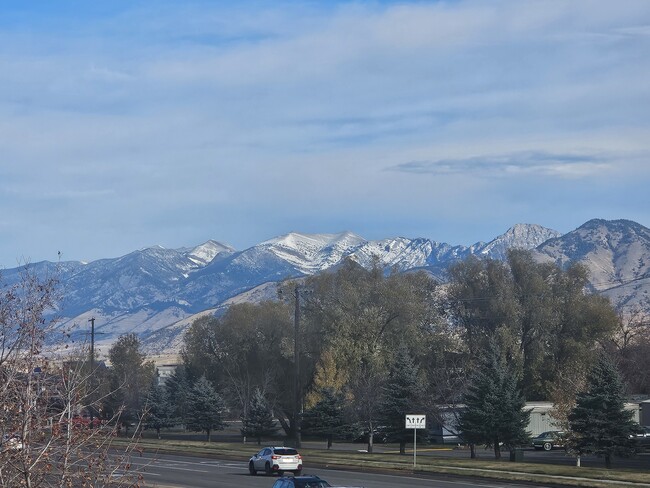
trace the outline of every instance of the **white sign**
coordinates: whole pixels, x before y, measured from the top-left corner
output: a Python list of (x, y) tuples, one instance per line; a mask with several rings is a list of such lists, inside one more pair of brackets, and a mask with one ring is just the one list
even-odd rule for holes
[(405, 420), (405, 429), (413, 429), (413, 433), (414, 437), (413, 442), (413, 466), (415, 470), (417, 463), (417, 437), (416, 433), (418, 429), (426, 429), (426, 415), (421, 415), (407, 414)]
[(405, 427), (407, 429), (426, 429), (426, 415), (410, 415), (406, 414)]

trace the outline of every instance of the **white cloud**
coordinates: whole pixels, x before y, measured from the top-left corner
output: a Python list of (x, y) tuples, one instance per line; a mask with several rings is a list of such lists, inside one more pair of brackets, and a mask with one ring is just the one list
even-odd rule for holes
[[(372, 222), (377, 233), (384, 217), (391, 216), (385, 234), (399, 234), (399, 220), (411, 222), (418, 235), (459, 242), (462, 236), (433, 235), (432, 208), (470, 222), (483, 200), (502, 201), (503, 219), (539, 222), (556, 228), (550, 220), (540, 222), (547, 209), (538, 203), (515, 202), (514, 187), (537, 178), (541, 193), (561, 193), (559, 201), (571, 201), (557, 181), (571, 181), (576, 192), (597, 218), (603, 196), (586, 185), (612, 178), (613, 167), (647, 179), (645, 154), (650, 150), (648, 31), (650, 17), (645, 0), (593, 5), (592, 1), (490, 1), (309, 4), (305, 3), (263, 4), (167, 3), (160, 7), (145, 2), (104, 15), (63, 15), (52, 21), (18, 23), (0, 32), (0, 150), (3, 155), (0, 203), (25, 219), (49, 215), (42, 201), (57, 202), (51, 209), (78, 210), (90, 222), (123, 224), (127, 230), (96, 252), (106, 254), (120, 238), (120, 249), (137, 248), (159, 241), (161, 245), (193, 245), (195, 236), (249, 243), (303, 225), (337, 232), (336, 223), (362, 233), (364, 222)], [(60, 229), (84, 245), (84, 238), (73, 229)], [(25, 249), (4, 248), (0, 257), (24, 253)], [(174, 234), (174, 225), (191, 230), (187, 238)], [(313, 209), (313, 223), (304, 222), (306, 209)], [(397, 172), (383, 169), (410, 161)], [(613, 178), (624, 188), (625, 173)], [(625, 207), (626, 195), (620, 194), (618, 207)], [(21, 232), (17, 223), (3, 232)], [(78, 209), (79, 200), (93, 203)], [(134, 241), (149, 232), (145, 243)], [(91, 198), (106, 193), (116, 198)]]

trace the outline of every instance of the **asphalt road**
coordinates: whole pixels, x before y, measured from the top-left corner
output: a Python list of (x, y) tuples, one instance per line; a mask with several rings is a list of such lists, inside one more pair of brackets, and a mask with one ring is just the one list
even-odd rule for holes
[[(146, 455), (132, 458), (132, 469), (142, 473), (147, 486), (159, 488), (223, 488), (271, 488), (277, 476), (269, 477), (263, 475), (249, 476), (246, 463), (228, 460), (210, 459), (197, 457), (168, 455), (164, 454)], [(357, 486), (367, 488), (392, 488), (396, 487), (431, 488), (470, 488), (474, 487), (489, 488), (519, 488), (535, 486), (530, 484), (522, 485), (496, 481), (427, 476), (419, 477), (406, 474), (395, 475), (322, 469), (311, 469), (307, 463), (304, 469), (305, 474), (316, 474), (333, 485)]]

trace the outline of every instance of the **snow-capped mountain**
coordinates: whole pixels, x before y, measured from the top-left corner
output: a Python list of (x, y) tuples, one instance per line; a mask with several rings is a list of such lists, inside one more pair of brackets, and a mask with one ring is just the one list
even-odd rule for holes
[(376, 263), (385, 268), (404, 270), (425, 267), (427, 264), (429, 257), (433, 255), (434, 248), (437, 244), (427, 239), (410, 239), (402, 237), (386, 239), (366, 242), (362, 245), (350, 255), (351, 258), (366, 268), (370, 268)]
[(338, 264), (346, 257), (353, 253), (357, 248), (366, 242), (363, 238), (350, 232), (345, 232), (338, 234), (302, 234), (294, 232), (272, 239), (259, 244), (256, 248), (267, 251), (293, 266), (303, 274), (315, 274)]
[(213, 261), (217, 256), (224, 257), (235, 252), (235, 249), (230, 246), (223, 244), (213, 240), (210, 240), (205, 243), (194, 248), (186, 254), (188, 258), (198, 265), (205, 265)]
[(558, 232), (538, 225), (522, 224), (517, 224), (504, 233), (486, 244), (482, 242), (476, 243), (471, 246), (453, 246), (422, 238), (411, 239), (402, 237), (366, 242), (351, 254), (351, 258), (366, 267), (371, 267), (375, 261), (385, 268), (403, 271), (418, 268), (426, 268), (438, 275), (445, 270), (450, 263), (464, 258), (471, 254), (494, 259), (505, 259), (507, 250), (511, 248), (533, 249), (547, 240), (562, 235)]
[[(553, 260), (561, 265), (575, 261), (582, 261), (591, 269), (593, 289), (610, 296), (617, 305), (643, 305), (650, 311), (650, 230), (634, 222), (593, 220), (565, 235), (538, 225), (518, 224), (488, 243), (480, 242), (469, 246), (445, 244), (424, 238), (396, 237), (370, 241), (350, 232), (335, 234), (305, 234), (294, 232), (268, 240), (241, 251), (213, 240), (195, 247), (176, 249), (150, 247), (113, 259), (103, 259), (88, 263), (72, 262), (53, 263), (43, 262), (30, 265), (38, 274), (59, 276), (65, 297), (58, 312), (63, 324), (85, 332), (89, 318), (95, 317), (98, 342), (109, 344), (122, 333), (135, 332), (155, 351), (180, 345), (179, 335), (195, 317), (208, 313), (217, 313), (230, 303), (274, 298), (275, 283), (291, 278), (300, 278), (333, 268), (349, 257), (365, 267), (378, 265), (387, 270), (404, 271), (423, 268), (444, 281), (447, 266), (470, 255), (504, 260), (508, 248), (536, 249), (538, 259)], [(20, 272), (18, 268), (3, 271), (2, 277), (6, 283), (16, 282)]]
[(507, 254), (507, 250), (513, 248), (533, 249), (537, 247), (550, 239), (560, 237), (562, 233), (534, 224), (516, 224), (507, 231), (507, 232), (484, 245), (478, 244), (473, 247), (472, 252), (478, 255), (488, 257), (494, 259), (505, 259)]
[(579, 262), (584, 264), (590, 272), (590, 281), (593, 289), (609, 297), (614, 305), (620, 308), (650, 310), (650, 229), (629, 220), (617, 220), (611, 221), (595, 219), (587, 222), (577, 229), (562, 236), (550, 239), (537, 248), (540, 258), (550, 260), (561, 266), (571, 262)]

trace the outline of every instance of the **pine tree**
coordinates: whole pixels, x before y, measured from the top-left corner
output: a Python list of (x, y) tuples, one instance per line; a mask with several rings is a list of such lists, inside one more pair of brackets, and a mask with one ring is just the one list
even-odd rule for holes
[(418, 368), (405, 345), (398, 346), (398, 348), (389, 372), (387, 381), (384, 387), (381, 411), (381, 420), (384, 425), (388, 440), (392, 442), (400, 442), (400, 454), (405, 454), (406, 443), (411, 439), (413, 434), (405, 428), (405, 419), (407, 414), (417, 413), (420, 407), (422, 389), (418, 377)]
[(199, 432), (204, 431), (207, 435), (207, 441), (211, 441), (211, 432), (214, 430), (222, 430), (225, 426), (223, 419), (223, 414), (225, 411), (225, 404), (222, 398), (216, 391), (210, 382), (203, 376), (196, 381), (189, 394), (186, 417), (188, 429)]
[(184, 423), (186, 415), (188, 401), (191, 385), (185, 367), (181, 365), (177, 367), (165, 383), (165, 388), (169, 402), (172, 407), (172, 414), (175, 423)]
[(503, 357), (495, 340), (491, 339), (488, 344), (488, 349), (479, 362), (472, 377), (467, 391), (464, 396), (465, 410), (460, 414), (459, 425), (464, 440), (471, 445), (482, 444), (493, 447), (496, 459), (500, 459), (500, 444), (510, 449), (527, 442), (529, 436), (526, 430), (531, 412), (525, 409), (525, 400), (517, 386), (517, 378), (512, 368)]
[(252, 437), (256, 439), (259, 446), (263, 437), (272, 435), (278, 430), (270, 408), (259, 388), (256, 388), (250, 400), (245, 413), (242, 417), (242, 425), (241, 432), (244, 437)]
[(611, 461), (612, 455), (628, 456), (634, 454), (636, 449), (636, 440), (634, 436), (636, 426), (632, 418), (633, 412), (624, 409), (624, 387), (616, 367), (605, 354), (601, 353), (587, 377), (587, 386), (585, 391), (577, 395), (576, 404), (569, 415), (569, 424), (571, 431), (569, 438), (570, 448), (579, 454), (592, 453), (604, 457), (607, 468), (611, 468)]
[(303, 416), (302, 427), (303, 433), (310, 434), (320, 437), (325, 437), (327, 441), (327, 449), (331, 448), (333, 442), (333, 438), (341, 434), (345, 425), (342, 395), (338, 394), (331, 388), (324, 388), (319, 393), (320, 400), (310, 409), (305, 412)]
[(145, 416), (145, 428), (151, 429), (155, 429), (157, 434), (158, 439), (160, 439), (160, 429), (174, 426), (173, 413), (173, 406), (169, 403), (168, 396), (164, 388), (158, 385), (153, 385), (148, 393), (145, 406), (146, 411)]

